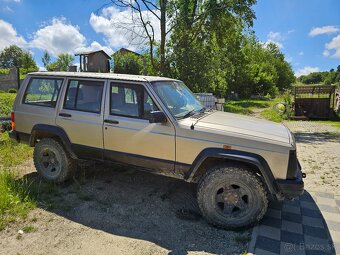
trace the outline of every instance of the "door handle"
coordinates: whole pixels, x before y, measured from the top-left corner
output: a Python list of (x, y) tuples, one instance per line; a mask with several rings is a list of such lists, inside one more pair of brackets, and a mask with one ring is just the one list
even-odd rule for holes
[(71, 114), (63, 113), (59, 113), (59, 116), (64, 117), (72, 117), (72, 115)]
[(119, 121), (115, 120), (113, 120), (105, 119), (104, 121), (105, 123), (114, 124), (119, 124)]

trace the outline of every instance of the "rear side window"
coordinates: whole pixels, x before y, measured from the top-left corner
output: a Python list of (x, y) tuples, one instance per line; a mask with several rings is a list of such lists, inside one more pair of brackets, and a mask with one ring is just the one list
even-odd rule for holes
[(24, 93), (23, 103), (28, 104), (44, 106), (51, 107), (55, 107), (63, 80), (64, 79), (49, 79), (35, 78), (31, 78), (26, 90), (25, 95)]
[(71, 80), (68, 85), (67, 91), (65, 96), (64, 109), (76, 110), (81, 111), (97, 113), (101, 113), (101, 106), (104, 83), (103, 81), (95, 81), (75, 80)]

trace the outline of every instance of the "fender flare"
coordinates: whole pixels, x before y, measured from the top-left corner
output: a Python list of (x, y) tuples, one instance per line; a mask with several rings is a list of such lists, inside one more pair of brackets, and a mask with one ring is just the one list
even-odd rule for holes
[(186, 176), (186, 181), (191, 183), (197, 171), (204, 161), (209, 158), (220, 158), (227, 159), (231, 160), (235, 162), (242, 162), (250, 164), (256, 166), (260, 171), (267, 186), (270, 193), (273, 194), (279, 194), (279, 189), (275, 179), (269, 166), (265, 159), (261, 156), (257, 154), (241, 151), (229, 149), (215, 148), (207, 148), (202, 151), (196, 158)]
[(72, 149), (72, 145), (69, 138), (64, 130), (60, 127), (44, 124), (36, 124), (32, 129), (29, 141), (29, 145), (33, 147), (35, 144), (36, 139), (37, 139), (45, 137), (58, 137), (62, 143), (63, 146), (73, 159), (78, 159), (78, 158)]

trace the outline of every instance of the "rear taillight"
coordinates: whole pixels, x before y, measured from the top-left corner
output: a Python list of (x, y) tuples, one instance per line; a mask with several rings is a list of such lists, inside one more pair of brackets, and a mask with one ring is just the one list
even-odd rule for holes
[(11, 124), (12, 130), (15, 130), (15, 116), (14, 112), (11, 112)]

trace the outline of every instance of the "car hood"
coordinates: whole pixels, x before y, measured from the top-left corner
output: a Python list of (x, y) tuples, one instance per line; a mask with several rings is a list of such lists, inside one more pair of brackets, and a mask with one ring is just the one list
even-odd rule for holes
[(290, 143), (291, 136), (289, 131), (284, 125), (269, 121), (237, 114), (228, 113), (219, 111), (216, 111), (198, 120), (195, 127), (219, 131), (222, 131), (230, 133), (236, 133), (249, 136), (286, 143)]

